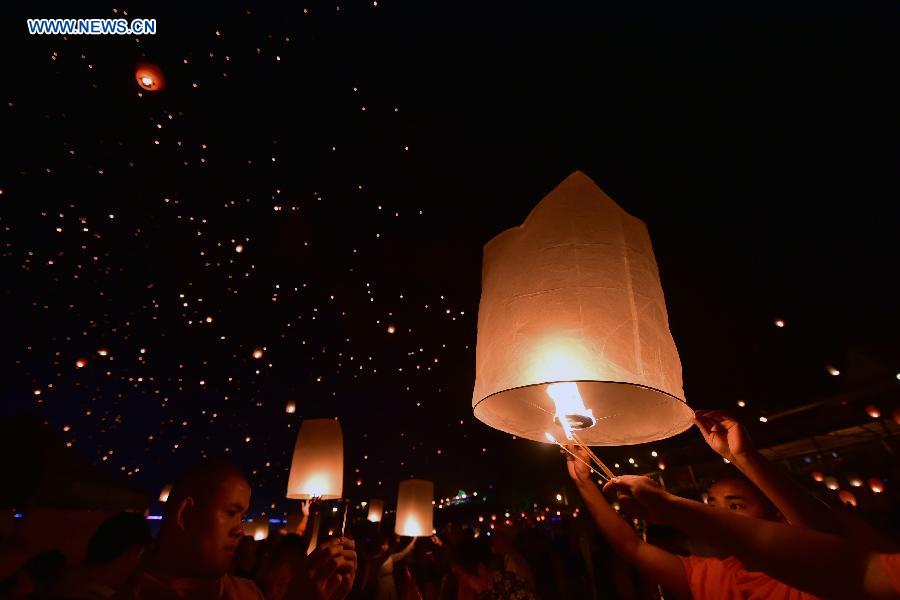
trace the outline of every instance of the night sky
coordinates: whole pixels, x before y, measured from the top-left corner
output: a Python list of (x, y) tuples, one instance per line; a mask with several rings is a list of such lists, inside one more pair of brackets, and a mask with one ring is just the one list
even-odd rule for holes
[[(78, 454), (144, 488), (152, 497), (184, 467), (206, 455), (227, 456), (254, 474), (253, 509), (281, 513), (293, 443), (301, 417), (340, 417), (345, 437), (345, 495), (356, 501), (395, 495), (398, 481), (413, 476), (435, 480), (437, 495), (494, 488), (502, 495), (543, 498), (566, 480), (558, 450), (491, 430), (471, 416), (482, 245), (501, 231), (520, 224), (533, 206), (572, 171), (580, 168), (630, 213), (646, 221), (654, 244), (691, 406), (740, 408), (755, 437), (767, 436), (758, 417), (837, 393), (847, 384), (827, 368), (842, 369), (854, 350), (900, 373), (897, 247), (900, 96), (895, 88), (900, 47), (899, 9), (886, 3), (797, 3), (777, 8), (754, 4), (730, 14), (717, 5), (592, 9), (551, 2), (534, 11), (513, 4), (379, 2), (160, 7), (113, 3), (75, 12), (65, 4), (4, 10), (3, 168), (0, 172), (0, 261), (4, 322), (0, 371), (2, 415), (33, 412)], [(156, 36), (28, 36), (24, 17), (117, 17), (124, 13), (159, 20)], [(601, 450), (611, 461), (699, 441), (694, 430), (648, 447)], [(133, 76), (138, 62), (156, 63), (168, 79), (164, 91), (142, 92)]]

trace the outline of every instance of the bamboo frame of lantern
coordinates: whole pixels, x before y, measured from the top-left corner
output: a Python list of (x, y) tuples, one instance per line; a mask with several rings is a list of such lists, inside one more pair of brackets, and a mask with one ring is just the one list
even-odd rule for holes
[(545, 441), (548, 432), (582, 446), (635, 444), (661, 439), (684, 431), (692, 425), (693, 413), (684, 400), (680, 360), (668, 326), (668, 318), (656, 261), (645, 224), (624, 211), (582, 172), (571, 174), (535, 207), (523, 224), (498, 235), (485, 246), (476, 353), (476, 379), (472, 403), (475, 416), (492, 427), (530, 440)]
[(309, 537), (307, 555), (315, 549), (319, 534), (321, 501), (341, 498), (343, 490), (343, 439), (339, 421), (335, 419), (306, 419), (302, 423), (297, 435), (291, 466), (286, 495), (289, 499), (309, 500), (309, 517), (313, 527), (306, 526)]

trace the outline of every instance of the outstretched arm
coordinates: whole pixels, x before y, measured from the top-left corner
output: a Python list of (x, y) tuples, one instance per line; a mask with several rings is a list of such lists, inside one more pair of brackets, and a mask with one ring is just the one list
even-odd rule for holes
[(628, 509), (652, 521), (674, 526), (693, 536), (715, 543), (738, 558), (749, 570), (760, 570), (789, 585), (826, 598), (870, 598), (881, 600), (898, 598), (875, 555), (838, 537), (805, 528), (751, 518), (716, 509), (697, 502), (677, 497), (662, 491), (653, 481), (643, 477), (622, 476), (607, 484), (605, 488), (622, 493), (620, 500)]
[[(645, 542), (637, 536), (635, 532), (607, 502), (600, 490), (590, 477), (590, 471), (584, 463), (577, 462), (572, 456), (567, 455), (567, 467), (590, 514), (604, 537), (619, 555), (646, 576), (657, 582), (673, 597), (679, 599), (688, 599), (692, 597), (686, 573), (681, 561), (677, 556)], [(590, 459), (585, 452), (575, 447), (569, 448), (587, 463)]]

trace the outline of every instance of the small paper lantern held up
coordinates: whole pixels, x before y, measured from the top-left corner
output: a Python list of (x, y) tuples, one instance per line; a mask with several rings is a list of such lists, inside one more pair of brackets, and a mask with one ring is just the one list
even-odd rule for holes
[(414, 479), (404, 480), (399, 485), (395, 529), (396, 535), (414, 537), (431, 536), (433, 529), (433, 503), (434, 483), (429, 481)]
[(545, 432), (552, 431), (557, 439), (574, 431), (586, 445), (628, 445), (662, 439), (689, 429), (694, 415), (684, 399), (680, 359), (669, 329), (664, 296), (649, 235), (643, 222), (626, 213), (585, 174), (575, 171), (541, 201), (521, 225), (500, 234), (485, 245), (476, 352), (476, 379), (472, 403), (475, 416), (493, 428), (532, 440), (546, 442)]
[(160, 68), (155, 65), (147, 63), (141, 63), (137, 65), (135, 72), (135, 78), (139, 86), (146, 91), (160, 91), (165, 88), (165, 79)]
[(371, 522), (379, 522), (382, 520), (384, 503), (379, 499), (373, 499), (369, 501), (368, 506), (367, 520)]
[(301, 499), (318, 498), (325, 500), (341, 498), (343, 489), (343, 445), (340, 424), (336, 419), (306, 419), (302, 423), (297, 435), (291, 466), (286, 497), (292, 499)]
[(169, 496), (172, 490), (172, 484), (165, 484), (162, 489), (159, 496), (159, 501), (164, 503), (167, 502)]

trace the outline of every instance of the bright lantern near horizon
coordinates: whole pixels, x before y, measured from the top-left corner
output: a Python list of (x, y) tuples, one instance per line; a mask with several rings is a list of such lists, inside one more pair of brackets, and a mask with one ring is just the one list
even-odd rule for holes
[(401, 482), (399, 485), (395, 529), (396, 535), (415, 537), (430, 536), (433, 529), (434, 484), (430, 481), (414, 479), (410, 479)]
[(680, 360), (669, 328), (664, 296), (650, 239), (645, 224), (625, 212), (586, 175), (575, 171), (541, 201), (521, 225), (500, 234), (485, 245), (476, 353), (476, 380), (472, 403), (475, 416), (493, 428), (532, 440), (546, 442), (549, 431), (558, 439), (575, 433), (587, 445), (623, 445), (653, 441), (677, 434), (692, 426), (693, 413), (684, 399)]
[(320, 498), (324, 500), (341, 498), (343, 487), (343, 444), (340, 423), (335, 419), (308, 419), (303, 421), (297, 435), (290, 471), (286, 497), (292, 499)]
[(367, 520), (371, 522), (379, 522), (382, 520), (384, 503), (379, 499), (371, 499), (368, 504)]

